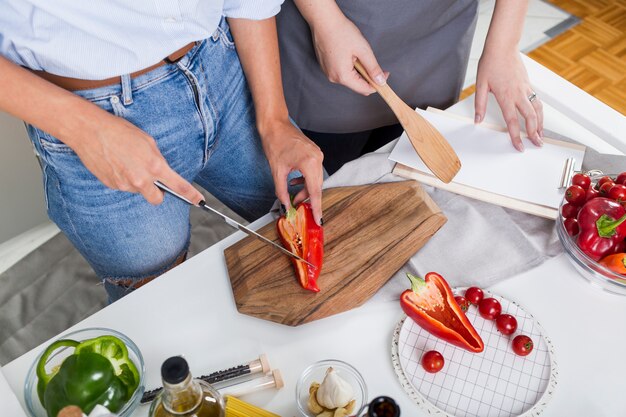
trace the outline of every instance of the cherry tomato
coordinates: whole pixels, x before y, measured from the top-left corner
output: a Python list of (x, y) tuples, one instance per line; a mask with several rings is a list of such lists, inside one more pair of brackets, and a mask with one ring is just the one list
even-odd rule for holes
[(612, 187), (611, 187), (608, 193), (608, 197), (620, 203), (626, 200), (626, 186), (621, 184), (616, 184)]
[(580, 229), (579, 230), (579, 225), (576, 218), (568, 218), (564, 220), (564, 226), (569, 236), (575, 236), (579, 233)]
[(443, 368), (444, 364), (444, 358), (440, 352), (432, 350), (427, 352), (423, 355), (421, 363), (425, 371), (430, 373), (434, 373), (438, 372)]
[(580, 211), (581, 207), (582, 206), (576, 206), (570, 203), (565, 203), (561, 208), (561, 213), (564, 218), (576, 218), (579, 211)]
[(480, 288), (476, 287), (471, 287), (466, 290), (465, 294), (465, 298), (471, 303), (477, 305), (483, 298), (484, 294), (482, 290)]
[(496, 319), (496, 327), (502, 334), (507, 335), (511, 335), (516, 331), (517, 327), (517, 321), (515, 317), (509, 314), (500, 314)]
[(615, 185), (612, 181), (610, 182), (607, 181), (600, 186), (599, 191), (600, 196), (604, 197), (608, 197), (610, 191)]
[(494, 298), (487, 298), (480, 301), (478, 308), (480, 315), (484, 318), (488, 320), (493, 320), (497, 318), (501, 313), (502, 309), (500, 302)]
[(581, 187), (577, 185), (572, 185), (566, 190), (565, 194), (565, 198), (569, 203), (577, 206), (581, 206), (585, 203), (586, 199), (586, 191)]
[(585, 174), (579, 173), (575, 174), (572, 178), (572, 185), (577, 185), (581, 187), (585, 190), (589, 189), (591, 182), (591, 180), (589, 176)]
[(588, 201), (595, 198), (600, 197), (600, 192), (593, 187), (591, 187), (587, 190), (586, 195), (586, 201)]
[(614, 183), (614, 182), (611, 177), (607, 176), (603, 176), (603, 177), (599, 179), (596, 185), (596, 188), (599, 189), (604, 183), (609, 182)]
[(534, 345), (532, 339), (525, 335), (518, 335), (513, 339), (512, 344), (512, 348), (515, 353), (520, 356), (526, 356), (531, 353)]
[(621, 172), (617, 177), (615, 181), (616, 184), (619, 184), (626, 185), (626, 172)]
[(469, 308), (470, 304), (468, 300), (465, 297), (461, 296), (455, 296), (455, 299), (459, 306), (463, 312), (467, 312)]

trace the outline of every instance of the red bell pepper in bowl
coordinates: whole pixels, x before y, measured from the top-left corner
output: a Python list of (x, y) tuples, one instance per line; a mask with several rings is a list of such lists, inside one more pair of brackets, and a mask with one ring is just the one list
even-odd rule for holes
[(577, 217), (580, 230), (576, 242), (579, 248), (592, 259), (597, 261), (606, 256), (617, 252), (623, 249), (623, 243), (626, 236), (626, 211), (621, 204), (607, 198), (599, 197), (585, 203)]
[(472, 352), (478, 353), (484, 351), (484, 343), (456, 301), (452, 290), (443, 277), (436, 273), (432, 272), (426, 274), (424, 279), (408, 274), (407, 276), (411, 282), (411, 288), (403, 292), (400, 299), (403, 311), (421, 327), (430, 333), (447, 342)]

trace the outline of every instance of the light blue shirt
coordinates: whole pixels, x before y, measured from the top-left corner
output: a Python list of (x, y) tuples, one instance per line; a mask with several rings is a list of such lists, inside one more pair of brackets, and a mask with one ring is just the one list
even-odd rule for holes
[(68, 77), (97, 80), (134, 72), (149, 67), (192, 41), (206, 39), (213, 34), (223, 16), (259, 20), (271, 17), (278, 13), (282, 0), (0, 0), (0, 54), (20, 65), (33, 69)]

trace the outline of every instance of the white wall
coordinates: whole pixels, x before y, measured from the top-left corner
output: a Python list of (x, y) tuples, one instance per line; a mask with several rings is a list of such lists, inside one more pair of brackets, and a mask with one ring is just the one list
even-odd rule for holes
[(45, 209), (41, 172), (25, 129), (23, 122), (8, 115), (0, 112), (0, 244), (41, 224), (48, 221)]

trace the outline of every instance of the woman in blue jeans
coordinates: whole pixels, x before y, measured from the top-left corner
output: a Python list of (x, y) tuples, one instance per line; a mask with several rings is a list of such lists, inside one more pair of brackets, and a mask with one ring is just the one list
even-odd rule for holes
[(158, 179), (191, 201), (201, 201), (202, 195), (190, 185), (193, 180), (250, 221), (267, 212), (276, 196), (288, 206), (287, 175), (298, 169), (306, 179), (305, 194), (310, 196), (317, 222), (321, 221), (322, 154), (318, 148), (290, 123), (282, 91), (274, 15), (279, 11), (282, 0), (185, 0), (178, 2), (126, 1), (90, 2), (60, 1), (49, 7), (47, 2), (6, 0), (0, 3), (0, 109), (24, 120), (42, 167), (48, 213), (100, 276), (112, 302), (185, 259), (190, 238), (189, 207), (171, 196), (165, 196), (154, 184)]

